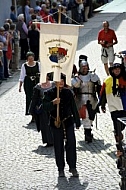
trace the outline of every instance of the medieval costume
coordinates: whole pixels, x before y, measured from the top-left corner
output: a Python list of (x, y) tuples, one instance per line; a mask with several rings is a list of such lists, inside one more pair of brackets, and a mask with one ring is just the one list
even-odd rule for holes
[(80, 63), (80, 69), (78, 75), (72, 79), (72, 85), (74, 88), (75, 93), (76, 97), (76, 103), (79, 111), (80, 117), (82, 120), (84, 129), (85, 137), (85, 141), (90, 142), (92, 142), (93, 135), (91, 133), (92, 124), (96, 114), (97, 110), (98, 101), (97, 94), (98, 96), (100, 91), (101, 85), (100, 80), (98, 76), (93, 72), (90, 72), (89, 69), (88, 62), (83, 60)]
[(34, 61), (34, 53), (30, 52), (28, 52), (27, 55), (27, 62), (26, 62), (23, 64), (22, 64), (20, 76), (19, 82), (20, 80), (19, 87), (19, 92), (21, 92), (21, 87), (23, 83), (24, 85), (24, 89), (26, 96), (26, 115), (29, 115), (28, 111), (29, 109), (29, 107), (31, 100), (33, 92), (33, 88), (39, 81), (40, 65), (38, 62)]
[(33, 116), (34, 114), (35, 122), (37, 127), (37, 131), (39, 132), (41, 131), (43, 145), (45, 143), (47, 143), (46, 147), (52, 146), (53, 144), (53, 139), (52, 132), (49, 121), (49, 112), (45, 111), (43, 108), (43, 104), (44, 92), (54, 87), (54, 83), (49, 81), (50, 82), (43, 84), (45, 83), (40, 84), (40, 83), (35, 86), (33, 92), (32, 100), (30, 105), (30, 109), (29, 111)]
[[(57, 98), (57, 85), (56, 83), (56, 87), (46, 92), (45, 93), (45, 97), (43, 101), (43, 103), (44, 109), (50, 112), (50, 124), (52, 128), (54, 141), (54, 146), (56, 163), (59, 173), (59, 177), (63, 177), (65, 176), (64, 171), (65, 164), (64, 155), (64, 148), (66, 151), (66, 159), (67, 163), (69, 166), (69, 172), (73, 174), (74, 177), (78, 177), (78, 173), (76, 169), (76, 142), (74, 130), (74, 124), (76, 124), (76, 128), (80, 128), (80, 120), (79, 116), (75, 102), (73, 95), (70, 89), (64, 87), (64, 83), (62, 78), (59, 84), (59, 98)], [(59, 114), (58, 123), (57, 121), (57, 103), (59, 106)], [(65, 148), (64, 145), (64, 139), (65, 141)]]
[(125, 77), (126, 75), (124, 66), (118, 63), (114, 63), (112, 67), (111, 66), (109, 70), (110, 72), (110, 76), (105, 79), (100, 93), (100, 103), (102, 111), (105, 112), (106, 110), (105, 106), (107, 102), (108, 103), (108, 107), (110, 112), (114, 127), (114, 133), (116, 142), (117, 152), (117, 156), (123, 155), (122, 154), (122, 147), (120, 143), (123, 140), (122, 129), (123, 131), (125, 126), (124, 126), (120, 128), (119, 125), (118, 118), (125, 117), (126, 117), (126, 77)]

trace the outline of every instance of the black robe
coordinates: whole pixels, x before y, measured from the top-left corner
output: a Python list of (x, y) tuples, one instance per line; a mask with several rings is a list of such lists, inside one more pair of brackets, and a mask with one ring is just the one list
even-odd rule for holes
[[(38, 85), (35, 86), (33, 92), (32, 100), (30, 106), (29, 112), (33, 115), (34, 115), (36, 124), (37, 130), (39, 133), (41, 130), (42, 138), (43, 143), (53, 144), (53, 140), (52, 133), (49, 121), (49, 113), (43, 109), (42, 108), (42, 112), (39, 114), (35, 113), (35, 108), (38, 103), (38, 102), (42, 102), (40, 103), (43, 104), (43, 100), (44, 92), (48, 89), (46, 88), (42, 88), (39, 83)], [(52, 86), (51, 89), (53, 86), (52, 84)]]

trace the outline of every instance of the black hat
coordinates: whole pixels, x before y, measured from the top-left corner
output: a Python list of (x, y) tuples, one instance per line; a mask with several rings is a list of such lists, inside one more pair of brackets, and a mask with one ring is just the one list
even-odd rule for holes
[(49, 73), (47, 73), (47, 76), (49, 80), (53, 81), (53, 72)]
[(64, 87), (68, 86), (66, 84), (66, 75), (62, 73), (61, 74), (61, 79), (65, 80), (64, 81)]
[(121, 68), (121, 64), (119, 63), (115, 63), (112, 65), (112, 69), (117, 68)]
[(61, 80), (62, 78), (65, 82), (66, 78), (66, 74), (65, 76), (62, 72), (61, 74)]
[(111, 76), (114, 77), (115, 77), (114, 72), (113, 74), (113, 69), (118, 68), (120, 68), (121, 71), (119, 75), (117, 76), (116, 77), (116, 78), (120, 78), (120, 77), (122, 74), (123, 70), (126, 70), (122, 68), (124, 68), (124, 66), (122, 64), (118, 63), (114, 63), (110, 68), (109, 66), (109, 71)]

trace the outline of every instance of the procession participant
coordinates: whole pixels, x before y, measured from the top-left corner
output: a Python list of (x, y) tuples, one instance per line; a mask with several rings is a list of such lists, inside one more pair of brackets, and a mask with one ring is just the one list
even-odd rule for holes
[(126, 69), (126, 50), (124, 50), (117, 53), (119, 54), (123, 54), (119, 57), (122, 58), (122, 63), (125, 67), (125, 71)]
[(126, 117), (126, 80), (125, 75), (126, 75), (125, 71), (124, 66), (118, 63), (114, 63), (112, 67), (110, 67), (110, 76), (107, 77), (104, 81), (103, 85), (101, 89), (100, 96), (100, 102), (101, 108), (104, 114), (106, 111), (106, 103), (108, 103), (108, 107), (111, 115), (111, 118), (113, 122), (115, 139), (117, 144), (116, 143), (117, 149), (117, 156), (123, 155), (122, 154), (122, 147), (119, 146), (119, 143), (123, 138), (122, 132), (121, 131), (125, 128), (119, 129), (117, 118), (124, 117)]
[(109, 75), (108, 62), (109, 60), (109, 65), (112, 66), (115, 58), (114, 55), (114, 50), (113, 45), (117, 44), (118, 43), (116, 35), (114, 30), (110, 29), (109, 27), (109, 23), (108, 21), (104, 21), (103, 24), (103, 29), (100, 30), (98, 34), (98, 44), (102, 45), (101, 46), (101, 59), (104, 65), (105, 70), (107, 75)]
[(90, 72), (88, 62), (84, 60), (83, 59), (80, 63), (80, 67), (79, 71), (78, 76), (72, 79), (72, 85), (74, 88), (74, 89), (76, 96), (76, 103), (79, 111), (80, 117), (82, 119), (84, 130), (85, 137), (85, 141), (89, 143), (92, 142), (93, 134), (91, 133), (92, 129), (93, 121), (95, 117), (97, 111), (97, 107), (98, 101), (97, 95), (99, 95), (101, 84), (99, 77), (94, 72)]
[(54, 87), (55, 85), (56, 84), (52, 81), (50, 81), (50, 74), (47, 74), (46, 81), (45, 83), (39, 83), (34, 87), (33, 92), (32, 100), (30, 104), (29, 113), (32, 115), (34, 115), (35, 121), (37, 128), (38, 132), (42, 131), (41, 132), (42, 140), (43, 144), (47, 143), (46, 146), (47, 147), (53, 146), (53, 141), (52, 130), (49, 121), (49, 113), (43, 109), (43, 102), (44, 92)]
[[(46, 92), (45, 91), (45, 96), (43, 102), (43, 107), (45, 110), (50, 112), (50, 124), (52, 128), (54, 141), (54, 147), (56, 163), (59, 173), (59, 177), (63, 177), (65, 176), (64, 171), (65, 164), (64, 155), (64, 148), (66, 151), (66, 159), (67, 163), (69, 166), (69, 171), (74, 177), (78, 177), (79, 175), (76, 168), (76, 162), (77, 158), (76, 151), (76, 142), (74, 130), (74, 124), (76, 124), (76, 126), (77, 130), (80, 126), (80, 120), (79, 116), (75, 102), (73, 95), (73, 94), (70, 89), (66, 88), (65, 87), (65, 76), (61, 74), (61, 80), (60, 82), (56, 82), (56, 87)], [(57, 105), (59, 105), (59, 118), (57, 118)], [(57, 89), (59, 86), (59, 96), (57, 99)], [(65, 148), (64, 145), (64, 139), (65, 141)]]
[(34, 60), (34, 53), (32, 52), (27, 52), (26, 57), (27, 57), (27, 61), (23, 64), (22, 65), (20, 74), (19, 83), (19, 92), (21, 92), (21, 88), (23, 83), (24, 85), (24, 89), (26, 97), (26, 115), (29, 115), (28, 110), (29, 110), (29, 106), (30, 104), (33, 92), (33, 88), (39, 81), (38, 73), (40, 73), (40, 63), (39, 63), (35, 61)]

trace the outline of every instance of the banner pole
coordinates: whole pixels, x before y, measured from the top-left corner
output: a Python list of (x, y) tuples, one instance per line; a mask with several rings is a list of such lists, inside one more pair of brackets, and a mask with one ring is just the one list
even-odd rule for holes
[(58, 24), (61, 24), (61, 7), (63, 6), (59, 5), (58, 10)]

